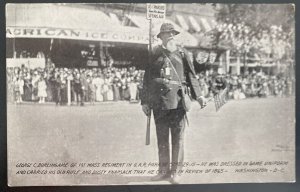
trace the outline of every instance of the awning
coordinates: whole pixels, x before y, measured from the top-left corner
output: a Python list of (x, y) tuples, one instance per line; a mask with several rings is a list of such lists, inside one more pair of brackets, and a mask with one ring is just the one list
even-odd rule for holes
[(116, 42), (148, 44), (148, 34), (145, 34), (144, 30), (136, 27), (130, 27), (118, 25), (115, 18), (113, 19), (99, 10), (93, 10), (54, 4), (7, 4), (6, 9), (6, 37), (11, 38), (46, 38), (69, 39), (84, 40), (97, 41)]
[(211, 18), (203, 17), (198, 17), (190, 15), (186, 16), (180, 15), (176, 15), (176, 16), (178, 23), (181, 27), (187, 31), (191, 30), (192, 31), (201, 32), (199, 31), (206, 32), (207, 32), (213, 29), (216, 25), (217, 24), (215, 20)]
[[(161, 24), (167, 22), (173, 24), (175, 29), (179, 31), (181, 33), (176, 36), (177, 40), (183, 44), (184, 46), (191, 47), (196, 47), (198, 46), (198, 42), (196, 38), (188, 32), (186, 31), (182, 28), (172, 21), (168, 19), (164, 19), (166, 20), (153, 20), (152, 23), (152, 33), (154, 37), (154, 44), (157, 44), (161, 41), (155, 36), (159, 33)], [(146, 16), (134, 15), (126, 15), (133, 23), (143, 29), (146, 34), (149, 34), (149, 20), (146, 19)]]
[(201, 30), (201, 28), (199, 24), (193, 16), (189, 16), (189, 20), (192, 26), (196, 32), (202, 31)]
[(113, 13), (109, 13), (109, 15), (112, 21), (116, 23), (118, 26), (120, 24), (120, 20), (118, 19), (117, 15)]
[(207, 20), (208, 19), (202, 18), (200, 18), (201, 23), (203, 26), (206, 32), (211, 30), (212, 28)]
[(189, 29), (189, 27), (184, 18), (182, 15), (176, 15), (176, 17), (179, 23), (184, 30), (188, 31)]

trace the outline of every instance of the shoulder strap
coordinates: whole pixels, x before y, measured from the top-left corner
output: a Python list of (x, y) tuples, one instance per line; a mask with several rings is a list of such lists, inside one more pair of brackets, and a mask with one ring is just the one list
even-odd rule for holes
[(195, 70), (192, 62), (191, 64), (190, 61), (187, 57), (187, 50), (181, 47), (179, 47), (179, 50), (181, 55), (184, 62), (186, 62), (187, 67), (188, 67), (193, 74), (196, 75), (195, 72)]
[(181, 86), (182, 84), (182, 82), (177, 72), (177, 71), (173, 65), (172, 61), (170, 59), (164, 51), (163, 52), (164, 56), (166, 57), (169, 62), (177, 77), (180, 82)]

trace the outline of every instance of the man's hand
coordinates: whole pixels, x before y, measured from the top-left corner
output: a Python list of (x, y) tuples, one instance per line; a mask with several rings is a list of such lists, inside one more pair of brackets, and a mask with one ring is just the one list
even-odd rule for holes
[(149, 105), (145, 104), (143, 106), (142, 104), (142, 109), (146, 116), (150, 116), (151, 112), (151, 107), (150, 109)]
[(207, 99), (206, 101), (205, 97), (201, 96), (200, 97), (199, 96), (197, 100), (201, 107), (201, 109), (205, 107), (207, 104)]

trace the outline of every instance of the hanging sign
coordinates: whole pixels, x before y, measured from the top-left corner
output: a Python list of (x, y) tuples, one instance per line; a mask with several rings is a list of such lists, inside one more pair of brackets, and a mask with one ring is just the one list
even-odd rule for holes
[(152, 4), (148, 3), (147, 6), (147, 19), (165, 19), (166, 11), (166, 4)]

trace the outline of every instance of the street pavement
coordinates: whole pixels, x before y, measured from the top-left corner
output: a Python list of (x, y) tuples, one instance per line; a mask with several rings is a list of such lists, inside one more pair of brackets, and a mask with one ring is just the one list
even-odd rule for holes
[[(145, 146), (146, 119), (139, 104), (124, 102), (111, 102), (102, 104), (79, 106), (58, 106), (51, 104), (22, 104), (18, 105), (8, 104), (7, 111), (8, 155), (9, 184), (14, 185), (112, 185), (169, 184), (168, 181), (151, 182), (150, 178), (157, 169), (157, 153), (155, 125), (152, 118), (151, 125), (151, 145)], [(188, 113), (189, 125), (186, 129), (185, 140), (185, 166), (180, 182), (184, 184), (197, 183), (220, 183), (294, 181), (295, 151), (295, 98), (258, 98), (235, 101), (231, 100), (216, 113), (213, 101), (203, 110), (195, 101), (192, 111)], [(60, 174), (59, 170), (65, 168), (49, 168), (17, 167), (17, 163), (77, 163), (75, 167), (64, 169), (68, 170), (79, 170), (79, 174)], [(16, 174), (19, 169), (27, 171), (32, 169), (55, 170), (57, 174), (32, 174), (20, 175)], [(268, 172), (258, 172), (237, 173), (236, 168), (268, 168)], [(286, 161), (287, 165), (268, 167), (259, 165), (260, 161), (264, 163), (268, 161)], [(236, 167), (238, 162), (251, 162), (257, 162), (252, 166)], [(112, 165), (104, 163), (118, 163), (122, 167), (103, 167)], [(79, 163), (86, 163), (83, 167), (79, 167)], [(92, 174), (87, 171), (98, 171)], [(93, 163), (87, 167), (87, 163)], [(127, 163), (133, 163), (130, 167)], [(85, 169), (87, 173), (82, 173)]]

